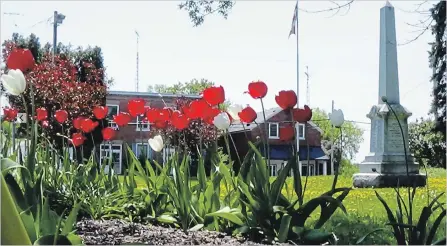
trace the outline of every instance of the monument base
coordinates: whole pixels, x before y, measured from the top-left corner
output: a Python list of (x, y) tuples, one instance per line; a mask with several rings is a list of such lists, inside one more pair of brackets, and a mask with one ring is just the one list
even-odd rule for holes
[(421, 173), (413, 174), (390, 174), (368, 173), (358, 173), (353, 175), (353, 186), (357, 188), (368, 188), (372, 187), (377, 188), (402, 187), (412, 187), (414, 186), (419, 187), (423, 187), (426, 185), (427, 179), (426, 175)]

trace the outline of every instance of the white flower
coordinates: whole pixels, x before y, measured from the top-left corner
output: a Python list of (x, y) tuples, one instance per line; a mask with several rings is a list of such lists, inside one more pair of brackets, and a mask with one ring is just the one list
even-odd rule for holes
[(17, 69), (12, 69), (8, 71), (8, 74), (4, 74), (1, 76), (1, 80), (3, 85), (9, 94), (16, 96), (20, 95), (21, 94), (25, 91), (26, 87), (26, 81), (24, 76), (21, 70)]
[(226, 112), (222, 112), (216, 116), (215, 117), (213, 121), (214, 125), (219, 129), (222, 130), (226, 130), (230, 127), (231, 121), (227, 113)]
[(332, 114), (330, 112), (329, 114), (329, 118), (332, 125), (336, 127), (340, 127), (344, 122), (344, 115), (342, 110), (340, 109), (336, 110), (334, 110)]
[(150, 146), (154, 151), (159, 152), (163, 149), (164, 145), (162, 137), (159, 135), (158, 135), (154, 137), (149, 139), (149, 141), (148, 141)]
[(243, 110), (243, 109), (242, 105), (238, 104), (234, 104), (234, 105), (229, 106), (227, 110), (227, 113), (235, 120), (240, 120), (240, 118), (238, 114)]

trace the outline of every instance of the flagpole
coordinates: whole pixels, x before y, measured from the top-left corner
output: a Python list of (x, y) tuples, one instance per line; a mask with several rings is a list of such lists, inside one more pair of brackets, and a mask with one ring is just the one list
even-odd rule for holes
[[(297, 89), (296, 87), (297, 101), (297, 108), (299, 108), (299, 97), (300, 99), (299, 92), (299, 41), (299, 29), (298, 16), (298, 0), (296, 1), (295, 12), (296, 19), (295, 17), (295, 23), (296, 31), (295, 29), (296, 43), (296, 83)], [(297, 153), (298, 159), (297, 157), (298, 163), (298, 169), (301, 176), (302, 173), (302, 164), (300, 158), (299, 151), (300, 153), (300, 141), (298, 137), (299, 136), (296, 137), (297, 141)], [(299, 124), (298, 122), (296, 126), (297, 130), (297, 134), (299, 134)], [(309, 163), (307, 163), (307, 172), (309, 172)], [(304, 127), (304, 131), (307, 131), (306, 126), (305, 124)]]
[(299, 35), (298, 14), (298, 0), (297, 0), (296, 5), (296, 10), (295, 8), (296, 14), (295, 12), (296, 18), (296, 35), (295, 33), (296, 39), (296, 67), (297, 65), (296, 72), (296, 82), (297, 90), (296, 88), (297, 100), (297, 105), (298, 109), (300, 105), (299, 102), (299, 97), (300, 99), (299, 90), (300, 92), (299, 85)]

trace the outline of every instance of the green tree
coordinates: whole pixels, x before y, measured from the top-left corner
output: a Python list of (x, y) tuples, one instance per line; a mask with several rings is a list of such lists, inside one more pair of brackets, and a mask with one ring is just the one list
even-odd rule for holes
[[(57, 54), (54, 58), (55, 62), (62, 60), (67, 61), (63, 63), (73, 65), (76, 76), (72, 76), (66, 72), (64, 64), (54, 67), (50, 58), (48, 57), (52, 57), (52, 45), (48, 43), (42, 47), (38, 37), (33, 34), (27, 37), (14, 33), (10, 40), (4, 40), (2, 52), (4, 63), (7, 58), (9, 53), (13, 48), (17, 47), (30, 49), (36, 62), (39, 66), (29, 75), (28, 79), (37, 85), (48, 84), (47, 79), (41, 74), (53, 74), (51, 82), (56, 83), (75, 82), (79, 84), (78, 88), (83, 88), (83, 91), (76, 91), (74, 96), (72, 91), (58, 89), (56, 93), (54, 87), (40, 87), (40, 92), (35, 95), (34, 105), (37, 107), (45, 107), (49, 113), (49, 127), (46, 127), (43, 131), (50, 140), (56, 144), (56, 147), (62, 147), (62, 139), (59, 135), (62, 130), (60, 124), (55, 122), (52, 116), (57, 109), (67, 109), (69, 112), (69, 119), (64, 125), (65, 130), (71, 128), (71, 120), (80, 115), (91, 115), (91, 111), (94, 106), (98, 104), (105, 104), (106, 100), (106, 87), (111, 85), (113, 80), (106, 77), (101, 48), (97, 47), (77, 48), (59, 43), (57, 47)], [(102, 141), (101, 130), (103, 123), (91, 133), (95, 141), (88, 137), (85, 144), (84, 153), (88, 156), (94, 142), (98, 143)], [(12, 105), (20, 110), (24, 108), (23, 102), (20, 98), (13, 96), (8, 96), (9, 100)], [(26, 130), (24, 126), (18, 127), (18, 135), (23, 134)], [(30, 102), (29, 94), (25, 93), (26, 102)], [(29, 113), (31, 110), (31, 106), (27, 105)]]
[(440, 1), (430, 9), (432, 19), (434, 23), (431, 29), (436, 40), (431, 45), (431, 51), (429, 52), (430, 66), (433, 70), (431, 81), (434, 83), (433, 90), (433, 97), (431, 113), (434, 115), (435, 119), (434, 130), (442, 134), (444, 142), (446, 139), (446, 84), (447, 80), (445, 75), (446, 71), (446, 37), (445, 33), (446, 25), (446, 1)]
[(409, 146), (411, 153), (413, 153), (416, 160), (419, 164), (427, 166), (437, 167), (441, 167), (446, 168), (446, 144), (443, 137), (442, 133), (432, 131), (435, 125), (435, 121), (428, 119), (422, 119), (416, 121), (409, 124)]
[[(176, 84), (169, 86), (161, 84), (149, 85), (147, 91), (155, 93), (163, 93), (183, 95), (198, 95), (205, 89), (212, 86), (215, 86), (215, 83), (209, 80), (203, 78), (201, 79), (193, 79), (188, 82), (179, 82)], [(227, 100), (220, 108), (224, 108), (228, 107), (231, 103)]]
[[(345, 122), (342, 127), (342, 147), (343, 157), (349, 159), (353, 159), (355, 155), (358, 151), (363, 140), (363, 130), (351, 122)], [(322, 140), (324, 147), (328, 150), (332, 148), (332, 143), (335, 141), (340, 144), (340, 130), (336, 128), (333, 128), (329, 120), (328, 114), (326, 111), (316, 108), (312, 110), (313, 113), (312, 120), (323, 132)], [(336, 148), (333, 149), (336, 150)]]

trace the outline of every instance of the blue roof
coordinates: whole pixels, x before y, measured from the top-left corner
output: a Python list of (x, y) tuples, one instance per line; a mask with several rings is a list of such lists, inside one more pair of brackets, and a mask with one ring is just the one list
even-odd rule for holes
[[(292, 147), (289, 145), (271, 145), (270, 148), (270, 157), (271, 159), (280, 160), (288, 160), (292, 154)], [(321, 159), (321, 160), (328, 159), (329, 159), (325, 154), (321, 147), (318, 147), (312, 146), (310, 147), (309, 148), (309, 152), (310, 160)], [(306, 146), (300, 146), (299, 154), (300, 160), (308, 160), (307, 156), (308, 152)], [(261, 153), (265, 151), (263, 151), (263, 146), (261, 145), (260, 147)]]

